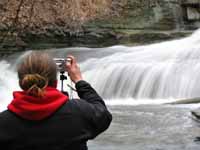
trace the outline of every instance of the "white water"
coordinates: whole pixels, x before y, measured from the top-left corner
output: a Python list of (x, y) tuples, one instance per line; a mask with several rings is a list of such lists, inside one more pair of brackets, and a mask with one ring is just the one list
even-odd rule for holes
[(198, 31), (190, 37), (184, 39), (150, 45), (146, 46), (134, 47), (117, 47), (113, 48), (113, 52), (116, 49), (121, 49), (121, 51), (100, 59), (98, 58), (93, 59), (89, 59), (82, 64), (82, 66), (85, 71), (85, 75), (87, 78), (105, 98), (113, 99), (120, 98), (151, 99), (168, 99), (187, 98), (200, 97), (200, 31)]
[(12, 70), (10, 64), (9, 64), (5, 61), (1, 61), (0, 64), (1, 68), (0, 69), (0, 111), (6, 109), (7, 104), (9, 104), (9, 103), (12, 99), (12, 91), (18, 89), (19, 89), (17, 78), (17, 77), (16, 73)]
[[(57, 57), (63, 56), (67, 53), (73, 53), (81, 60), (80, 65), (85, 79), (91, 83), (100, 94), (102, 96), (106, 99), (108, 104), (148, 104), (163, 103), (172, 101), (175, 99), (200, 97), (200, 31), (198, 31), (188, 38), (144, 46), (132, 47), (116, 46), (108, 48), (98, 49), (80, 48), (62, 49), (51, 51)], [(20, 90), (17, 79), (16, 72), (4, 60), (0, 62), (1, 67), (0, 80), (0, 87), (1, 95), (0, 93), (1, 104), (0, 108), (3, 110), (12, 98), (12, 91), (16, 90)]]

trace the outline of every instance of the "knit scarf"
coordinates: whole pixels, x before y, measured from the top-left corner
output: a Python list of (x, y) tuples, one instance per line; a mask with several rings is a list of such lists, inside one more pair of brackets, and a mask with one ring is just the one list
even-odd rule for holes
[(50, 116), (62, 106), (65, 102), (69, 100), (69, 98), (65, 95), (63, 94), (55, 88), (51, 87), (47, 87), (45, 90), (45, 95), (42, 97), (41, 98), (35, 97), (28, 95), (27, 94), (25, 91), (17, 91), (13, 92), (13, 96), (14, 98), (8, 106), (8, 110), (25, 119), (30, 120), (42, 120)]

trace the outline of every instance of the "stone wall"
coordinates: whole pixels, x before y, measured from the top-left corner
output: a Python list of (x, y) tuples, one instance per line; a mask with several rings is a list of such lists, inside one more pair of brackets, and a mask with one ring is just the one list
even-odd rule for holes
[(156, 0), (127, 0), (127, 4), (122, 8), (125, 9), (121, 12), (120, 16), (103, 20), (95, 20), (91, 22), (89, 22), (87, 27), (97, 27), (108, 28), (112, 28), (121, 29), (119, 28), (126, 29), (138, 29), (142, 30), (147, 29), (168, 30), (170, 30), (176, 28), (176, 18), (174, 10), (178, 8), (180, 6), (178, 2), (176, 1)]
[(191, 29), (195, 29), (200, 27), (200, 1), (198, 0), (186, 0), (184, 1), (182, 0), (181, 7), (182, 5), (183, 12), (184, 24), (185, 28)]

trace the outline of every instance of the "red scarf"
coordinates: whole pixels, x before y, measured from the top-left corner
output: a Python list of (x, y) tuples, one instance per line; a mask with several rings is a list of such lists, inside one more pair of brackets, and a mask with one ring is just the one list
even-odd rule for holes
[(22, 91), (17, 91), (13, 92), (13, 96), (14, 98), (10, 104), (8, 105), (8, 109), (16, 114), (21, 117), (25, 119), (32, 120), (41, 120), (46, 118), (53, 114), (59, 108), (69, 99), (66, 95), (63, 94), (55, 88), (51, 87), (47, 87), (45, 90), (45, 94), (44, 97), (40, 98), (34, 97), (26, 94), (26, 92)]

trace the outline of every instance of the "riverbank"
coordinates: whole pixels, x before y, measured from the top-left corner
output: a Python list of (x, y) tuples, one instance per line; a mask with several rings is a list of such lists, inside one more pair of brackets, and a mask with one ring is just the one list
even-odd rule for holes
[[(59, 20), (59, 17), (55, 15), (54, 19), (46, 17), (44, 20), (40, 19), (35, 22), (38, 25), (27, 26), (22, 30), (17, 26), (9, 26), (6, 21), (0, 23), (0, 54), (2, 55), (14, 53), (18, 51), (23, 51), (31, 49), (41, 49), (75, 47), (90, 47), (92, 48), (107, 47), (115, 45), (125, 45), (129, 46), (142, 45), (182, 38), (190, 35), (195, 30), (199, 28), (199, 17), (200, 15), (198, 11), (199, 6), (199, 2), (196, 1), (192, 2), (177, 0), (151, 0), (145, 1), (137, 0), (133, 1), (129, 0), (113, 0), (115, 8), (114, 14), (108, 14), (104, 16), (101, 16), (90, 19), (82, 24), (77, 29), (73, 28), (69, 28), (69, 26), (63, 22), (64, 20)], [(8, 15), (14, 9), (0, 9), (0, 12), (4, 13)], [(23, 9), (26, 5), (21, 9), (22, 13), (18, 16), (23, 16)], [(49, 7), (52, 3), (46, 2)], [(19, 20), (15, 23), (24, 23)], [(60, 9), (56, 9), (58, 12)], [(5, 15), (4, 17), (10, 17)]]
[(192, 31), (188, 30), (189, 31), (165, 31), (143, 30), (135, 30), (127, 29), (109, 30), (103, 29), (105, 30), (88, 30), (83, 33), (75, 35), (70, 35), (69, 33), (65, 33), (57, 35), (56, 31), (53, 32), (29, 34), (25, 35), (20, 39), (12, 39), (12, 37), (6, 41), (7, 42), (0, 46), (0, 55), (7, 55), (12, 54), (16, 52), (29, 50), (32, 49), (37, 49), (35, 50), (42, 49), (62, 48), (71, 47), (82, 47), (99, 48), (112, 46), (117, 45), (134, 46), (150, 44), (165, 41), (186, 37), (192, 34)]

